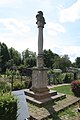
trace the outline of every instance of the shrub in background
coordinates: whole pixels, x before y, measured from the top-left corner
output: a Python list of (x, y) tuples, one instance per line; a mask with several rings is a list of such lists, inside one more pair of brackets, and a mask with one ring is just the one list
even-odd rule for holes
[(10, 91), (11, 87), (11, 84), (10, 83), (3, 80), (1, 81), (0, 82), (0, 91), (2, 91), (6, 92)]
[(71, 83), (74, 79), (74, 74), (72, 73), (64, 73), (64, 77), (65, 76), (63, 81), (65, 82), (63, 83)]
[(26, 89), (30, 87), (30, 83), (32, 82), (28, 81), (22, 81), (22, 82), (18, 80), (15, 80), (13, 84), (13, 90), (18, 90), (23, 89), (27, 88)]
[(18, 99), (14, 98), (14, 96), (7, 93), (3, 94), (0, 94), (0, 120), (17, 120), (17, 100)]
[(23, 88), (24, 88), (24, 86), (23, 82), (16, 80), (15, 80), (13, 84), (13, 90), (19, 90)]
[(48, 72), (48, 76), (49, 86), (51, 82), (53, 84), (58, 84), (63, 83), (62, 75), (61, 71), (62, 73), (61, 69), (50, 69)]

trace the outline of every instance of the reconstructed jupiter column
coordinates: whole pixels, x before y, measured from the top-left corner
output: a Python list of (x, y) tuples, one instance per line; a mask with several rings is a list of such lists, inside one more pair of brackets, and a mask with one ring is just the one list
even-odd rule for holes
[(25, 91), (25, 93), (27, 96), (27, 100), (31, 102), (35, 103), (39, 105), (41, 105), (49, 101), (50, 100), (52, 100), (52, 96), (57, 95), (57, 92), (56, 91), (52, 91), (48, 89), (47, 84), (48, 86), (48, 81), (47, 70), (49, 69), (44, 67), (43, 51), (43, 30), (45, 23), (46, 25), (45, 20), (43, 16), (43, 12), (41, 11), (40, 10), (36, 16), (37, 21), (36, 23), (38, 27), (38, 53), (37, 62), (37, 66), (32, 68), (32, 87), (29, 89)]
[(38, 25), (38, 52), (37, 65), (38, 68), (43, 67), (44, 62), (43, 61), (43, 30), (45, 23), (46, 25), (45, 20), (43, 16), (43, 12), (41, 11), (40, 10), (36, 16), (37, 20), (36, 24)]
[(45, 20), (43, 16), (43, 12), (41, 11), (40, 10), (36, 16), (37, 20), (36, 24), (38, 25), (38, 52), (37, 63), (37, 67), (33, 67), (32, 70), (32, 90), (35, 94), (35, 98), (37, 99), (41, 99), (44, 98), (45, 94), (44, 96), (45, 91), (48, 96), (48, 93), (47, 92), (49, 91), (47, 87), (48, 80), (47, 77), (47, 68), (44, 68), (43, 55), (43, 31), (44, 25), (45, 23), (46, 25)]

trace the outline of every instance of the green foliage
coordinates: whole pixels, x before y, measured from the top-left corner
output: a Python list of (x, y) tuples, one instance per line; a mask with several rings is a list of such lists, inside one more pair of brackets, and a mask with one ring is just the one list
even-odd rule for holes
[(15, 80), (13, 84), (13, 90), (19, 90), (23, 88), (24, 86), (24, 84), (17, 80)]
[(11, 73), (9, 69), (6, 69), (6, 72), (7, 78)]
[(64, 73), (65, 78), (64, 79), (64, 83), (71, 83), (74, 79), (74, 74), (72, 73)]
[(0, 92), (3, 91), (3, 92), (7, 92), (11, 90), (11, 84), (10, 83), (3, 80), (4, 81), (0, 81)]
[(15, 79), (16, 78), (20, 77), (20, 73), (19, 70), (16, 70), (6, 69), (6, 73), (7, 77), (11, 79), (11, 78), (13, 75)]
[(21, 55), (18, 51), (11, 47), (9, 50), (10, 56), (10, 61), (11, 59), (13, 63), (11, 63), (17, 65), (17, 66), (21, 64)]
[(8, 48), (6, 45), (7, 44), (1, 43), (0, 44), (0, 67), (2, 72), (4, 72), (6, 69), (6, 64), (10, 58)]
[(76, 81), (72, 81), (71, 86), (72, 92), (73, 92), (75, 96), (80, 97), (80, 80), (74, 80)]
[(31, 67), (36, 66), (36, 53), (31, 51), (28, 50), (30, 49), (26, 49), (26, 50), (22, 52), (22, 61), (24, 65), (24, 66)]
[(63, 72), (59, 69), (52, 69), (54, 70), (50, 69), (48, 72), (49, 84), (51, 83), (54, 84), (67, 83), (71, 83), (74, 79), (74, 74), (72, 73), (61, 73)]
[(76, 60), (76, 65), (79, 69), (80, 67), (80, 57), (77, 57)]
[(15, 96), (8, 94), (2, 94), (4, 95), (0, 94), (0, 120), (17, 120), (17, 99), (13, 97)]
[(63, 75), (61, 74), (61, 70), (59, 69), (53, 69), (55, 70), (50, 69), (48, 72), (49, 83), (58, 84), (63, 83)]
[(30, 81), (22, 81), (22, 82), (18, 80), (15, 80), (13, 84), (13, 90), (18, 90), (28, 88), (30, 84)]
[(69, 85), (63, 85), (65, 86), (60, 86), (51, 88), (52, 90), (56, 90), (58, 92), (66, 94), (73, 95), (71, 88), (71, 86)]
[(26, 81), (28, 80), (24, 81), (25, 88), (29, 89), (32, 85), (32, 81), (30, 80)]
[(59, 55), (54, 53), (49, 49), (50, 50), (44, 50), (44, 66), (49, 68), (60, 69), (63, 71), (61, 72), (66, 72), (66, 68), (71, 66), (71, 61), (69, 59), (68, 55), (60, 56)]
[(44, 66), (49, 68), (53, 68), (53, 65), (55, 57), (59, 57), (59, 55), (55, 54), (49, 49), (50, 50), (44, 50)]
[(61, 57), (59, 63), (59, 68), (64, 72), (66, 72), (66, 68), (70, 67), (71, 65), (71, 61), (69, 59), (68, 55), (65, 55)]
[[(31, 51), (29, 51), (29, 49), (24, 50), (22, 53), (22, 57), (21, 59), (21, 55), (18, 51), (11, 47), (12, 48), (8, 49), (7, 45), (3, 43), (0, 43), (0, 71), (4, 73), (8, 67), (8, 69), (9, 69), (13, 67), (14, 65), (16, 66), (20, 66), (21, 64), (25, 66), (30, 67), (36, 66), (36, 53)], [(44, 66), (49, 68), (53, 68), (62, 69), (63, 73), (64, 72), (66, 71), (66, 67), (70, 67), (71, 66), (71, 62), (68, 57), (68, 55), (65, 55), (62, 57), (57, 54), (53, 53), (50, 49), (48, 50), (44, 50)]]

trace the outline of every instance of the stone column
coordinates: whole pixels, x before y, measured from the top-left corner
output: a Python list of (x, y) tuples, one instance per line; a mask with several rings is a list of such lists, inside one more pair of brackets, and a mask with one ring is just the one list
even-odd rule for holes
[(43, 12), (41, 11), (40, 10), (36, 16), (37, 20), (36, 24), (38, 25), (38, 51), (37, 64), (38, 69), (39, 68), (43, 68), (44, 63), (43, 60), (43, 31), (44, 25), (45, 23), (46, 25), (45, 20), (43, 16)]
[[(35, 98), (37, 99), (41, 99), (47, 97), (48, 94), (49, 96), (48, 91), (49, 91), (47, 87), (48, 80), (47, 77), (47, 70), (49, 69), (45, 68), (44, 69), (43, 54), (43, 31), (44, 25), (45, 23), (46, 25), (45, 20), (43, 16), (43, 12), (41, 11), (40, 10), (36, 16), (37, 20), (36, 24), (38, 25), (38, 52), (37, 63), (37, 67), (33, 68), (32, 69), (32, 90), (35, 94)], [(46, 96), (45, 94), (46, 92)]]

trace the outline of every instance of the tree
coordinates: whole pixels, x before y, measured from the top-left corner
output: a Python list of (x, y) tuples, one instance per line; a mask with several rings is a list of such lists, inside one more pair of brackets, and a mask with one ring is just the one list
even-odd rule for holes
[(10, 59), (9, 63), (14, 64), (17, 66), (19, 66), (21, 63), (21, 55), (18, 51), (11, 47), (9, 50), (10, 58)]
[(53, 53), (50, 49), (48, 50), (44, 50), (44, 66), (49, 68), (53, 68), (54, 61), (55, 57), (58, 57), (58, 55)]
[(10, 58), (8, 48), (6, 45), (7, 44), (2, 43), (2, 45), (0, 42), (0, 59), (2, 72), (5, 72), (6, 68), (6, 64)]
[(59, 66), (62, 71), (65, 72), (66, 72), (66, 68), (71, 67), (71, 61), (69, 59), (68, 55), (65, 55), (60, 58), (60, 62)]
[(59, 69), (60, 67), (60, 60), (61, 60), (60, 56), (55, 56), (54, 59), (53, 68), (55, 69)]
[(26, 49), (26, 50), (22, 52), (22, 64), (23, 62), (24, 66), (31, 67), (36, 66), (36, 53), (31, 51), (28, 50), (30, 49)]
[(0, 44), (0, 74), (1, 72), (1, 64), (2, 60), (1, 51), (1, 41)]
[(79, 69), (80, 67), (80, 57), (77, 57), (75, 61), (76, 61), (76, 65)]

